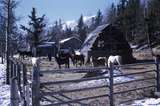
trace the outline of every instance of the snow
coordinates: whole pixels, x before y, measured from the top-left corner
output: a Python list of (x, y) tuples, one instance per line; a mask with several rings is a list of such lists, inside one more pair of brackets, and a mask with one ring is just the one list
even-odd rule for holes
[(71, 37), (69, 38), (67, 38), (60, 41), (60, 43), (63, 43), (70, 40), (71, 39), (73, 38)]
[(10, 86), (9, 85), (5, 85), (5, 72), (6, 66), (4, 64), (0, 64), (0, 106), (10, 106)]
[(81, 54), (79, 50), (76, 50), (75, 53), (77, 55), (81, 55)]
[(66, 28), (66, 26), (72, 29), (73, 30), (77, 25), (77, 24), (76, 20), (70, 20), (72, 21), (67, 21), (62, 25), (62, 29), (65, 30)]
[(160, 106), (160, 98), (157, 99), (153, 98), (148, 98), (150, 99), (138, 100), (140, 101), (135, 101), (133, 105), (132, 103), (132, 106), (138, 106), (136, 105), (143, 106)]
[[(135, 102), (129, 106), (132, 106), (160, 106), (160, 98), (155, 99), (157, 98), (148, 98), (146, 99), (133, 101)], [(129, 105), (127, 105), (122, 104), (122, 105), (119, 106), (127, 106)]]
[[(72, 29), (72, 30), (75, 29), (78, 24), (78, 21), (74, 20), (70, 20), (65, 22), (64, 22), (62, 26), (62, 29), (65, 30), (66, 28), (66, 26)], [(94, 18), (96, 16), (94, 15), (90, 16), (83, 16), (83, 20), (86, 25), (89, 26), (90, 26), (92, 22), (92, 18)]]
[[(107, 85), (105, 84), (109, 83), (108, 77), (107, 79), (103, 79), (95, 80), (85, 81), (74, 84), (69, 85), (66, 89), (75, 88), (73, 87), (80, 88), (85, 88), (89, 86), (90, 87), (98, 86), (103, 85)], [(114, 83), (118, 83), (123, 82), (132, 81), (136, 79), (134, 76), (121, 76), (119, 77), (115, 77), (114, 79)], [(114, 75), (121, 75), (122, 73), (120, 70), (116, 69), (112, 72), (114, 72)], [(102, 75), (107, 77), (110, 75), (106, 72), (108, 72), (108, 70), (104, 69), (100, 71), (102, 71), (102, 72), (107, 74)]]
[(65, 39), (63, 39), (58, 43), (64, 43), (70, 40), (75, 39), (80, 41), (80, 42), (82, 41), (78, 38), (74, 36), (70, 37)]
[(39, 58), (33, 57), (32, 57), (31, 61), (32, 59), (32, 64), (33, 66), (37, 66), (37, 62), (39, 62), (38, 59)]
[(13, 58), (17, 58), (16, 59), (20, 58), (20, 55), (19, 54), (15, 54), (14, 56), (13, 54)]

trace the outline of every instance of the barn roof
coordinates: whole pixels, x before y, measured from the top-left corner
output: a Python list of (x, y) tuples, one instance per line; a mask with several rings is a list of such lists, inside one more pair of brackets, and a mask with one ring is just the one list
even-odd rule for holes
[(61, 49), (68, 49), (68, 47), (71, 47), (73, 49), (79, 49), (81, 47), (82, 43), (82, 42), (77, 36), (74, 36), (67, 38), (60, 41), (59, 42), (60, 45), (59, 45)]
[(77, 39), (78, 41), (83, 42), (77, 37), (74, 36), (67, 38), (60, 41), (59, 43), (64, 43), (73, 39)]
[(109, 26), (109, 24), (105, 24), (105, 25), (98, 26), (96, 29), (89, 34), (81, 47), (81, 48), (80, 52), (84, 54), (84, 55), (89, 51), (96, 40), (99, 35), (102, 31), (104, 29), (108, 26)]
[(55, 44), (55, 42), (44, 42), (44, 44)]

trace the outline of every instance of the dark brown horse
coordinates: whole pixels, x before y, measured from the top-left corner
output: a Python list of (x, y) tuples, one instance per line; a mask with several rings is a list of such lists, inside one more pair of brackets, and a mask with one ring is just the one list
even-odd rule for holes
[(17, 50), (17, 53), (24, 59), (25, 56), (30, 56), (31, 57), (32, 56), (32, 52), (31, 51), (27, 51)]
[(61, 69), (61, 65), (65, 65), (66, 68), (69, 68), (70, 66), (70, 59), (74, 60), (73, 59), (73, 52), (69, 50), (64, 51), (66, 50), (60, 50), (55, 57), (56, 61), (58, 64), (60, 69)]

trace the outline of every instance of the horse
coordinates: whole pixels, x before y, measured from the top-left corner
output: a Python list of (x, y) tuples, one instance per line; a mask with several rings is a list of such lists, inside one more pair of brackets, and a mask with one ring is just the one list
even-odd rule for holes
[(68, 68), (70, 67), (70, 57), (73, 61), (73, 55), (72, 57), (73, 53), (69, 50), (66, 51), (64, 50), (65, 51), (61, 50), (59, 52), (58, 50), (57, 56), (56, 54), (55, 59), (57, 63), (58, 64), (60, 69), (61, 69), (61, 65), (65, 64), (65, 67)]
[(73, 56), (72, 60), (74, 64), (75, 66), (76, 64), (76, 68), (79, 63), (80, 66), (84, 65), (85, 59), (84, 60), (85, 56), (79, 52), (75, 52), (74, 56)]
[(17, 52), (20, 56), (21, 57), (24, 59), (25, 56), (32, 56), (32, 52), (30, 51), (25, 51), (17, 50)]
[(115, 64), (122, 65), (122, 56), (118, 55), (112, 56), (114, 55), (110, 55), (108, 58), (108, 67), (111, 68), (111, 64)]

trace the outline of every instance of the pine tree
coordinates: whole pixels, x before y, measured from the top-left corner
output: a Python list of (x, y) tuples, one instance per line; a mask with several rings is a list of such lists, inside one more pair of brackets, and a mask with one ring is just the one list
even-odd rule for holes
[(127, 40), (130, 41), (139, 42), (139, 40), (144, 39), (145, 39), (145, 25), (144, 12), (143, 4), (142, 6), (141, 3), (139, 0), (129, 0), (126, 5), (125, 14), (125, 19), (126, 23), (125, 21), (127, 28)]
[(103, 15), (102, 14), (100, 10), (98, 10), (97, 15), (95, 18), (95, 26), (98, 26), (102, 24)]
[(66, 38), (71, 37), (71, 36), (73, 33), (72, 29), (70, 27), (66, 26), (65, 33)]
[(45, 15), (41, 16), (43, 17), (38, 17), (36, 16), (36, 12), (35, 8), (33, 8), (31, 14), (32, 15), (27, 16), (31, 19), (30, 20), (29, 24), (30, 28), (24, 27), (26, 26), (21, 25), (21, 28), (26, 31), (27, 31), (30, 36), (29, 36), (32, 47), (37, 47), (37, 46), (40, 42), (40, 34), (42, 33), (45, 26), (44, 21), (43, 23)]
[(86, 37), (88, 27), (87, 29), (87, 27), (84, 23), (83, 19), (83, 15), (81, 15), (78, 21), (78, 25), (77, 26), (78, 32), (77, 32), (82, 42), (84, 41)]
[(150, 2), (149, 0), (148, 11), (148, 21), (147, 19), (148, 23), (148, 32), (151, 39), (151, 42), (156, 42), (159, 40), (156, 40), (155, 35), (160, 32), (160, 1), (158, 0), (151, 0)]
[(127, 39), (127, 28), (125, 18), (125, 12), (127, 0), (120, 0), (120, 2), (117, 6), (117, 15), (116, 22), (115, 22), (119, 27), (126, 37)]
[(117, 16), (117, 12), (116, 14), (117, 11), (115, 6), (114, 3), (112, 3), (111, 8), (110, 7), (109, 12), (107, 16), (107, 23), (114, 24), (116, 20)]

